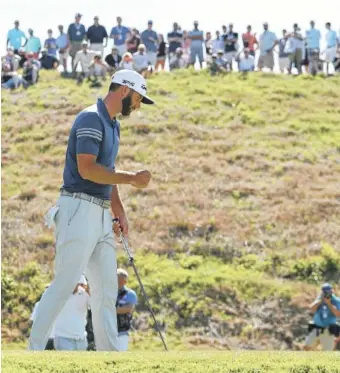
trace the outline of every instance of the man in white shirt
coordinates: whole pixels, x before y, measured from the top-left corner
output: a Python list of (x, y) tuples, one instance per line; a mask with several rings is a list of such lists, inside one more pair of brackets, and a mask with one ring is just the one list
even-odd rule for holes
[(302, 72), (302, 61), (304, 46), (304, 39), (297, 24), (294, 24), (293, 27), (294, 31), (286, 36), (288, 39), (287, 44), (287, 50), (289, 51), (290, 65), (288, 71), (290, 75), (292, 68), (293, 64), (294, 64), (299, 74), (303, 73)]
[(222, 36), (220, 35), (220, 31), (216, 31), (216, 40), (215, 38), (212, 42), (212, 51), (213, 55), (215, 53), (217, 54), (219, 50), (224, 50), (224, 40)]
[(244, 56), (241, 58), (239, 58), (237, 59), (239, 64), (238, 65), (239, 71), (243, 73), (254, 71), (255, 65), (254, 57), (250, 55), (250, 50), (247, 48), (245, 48), (244, 51)]
[(138, 47), (138, 51), (133, 55), (133, 67), (135, 71), (144, 76), (148, 69), (149, 62), (148, 61), (148, 57), (146, 53), (146, 49), (144, 44), (140, 44)]
[(277, 37), (275, 33), (268, 30), (268, 23), (263, 23), (264, 31), (260, 36), (259, 45), (260, 51), (260, 55), (258, 61), (258, 67), (261, 72), (264, 67), (265, 67), (269, 68), (272, 72), (273, 71), (274, 65), (274, 56), (273, 51), (278, 41)]
[(76, 54), (73, 66), (74, 66), (74, 71), (72, 72), (76, 73), (75, 68), (76, 68), (78, 63), (80, 63), (82, 71), (82, 73), (79, 79), (78, 78), (78, 83), (81, 83), (83, 78), (85, 77), (89, 78), (91, 72), (90, 69), (91, 63), (96, 53), (97, 52), (88, 50), (88, 43), (83, 41), (82, 45), (82, 49), (76, 53)]
[(90, 295), (85, 276), (82, 275), (78, 283), (56, 320), (54, 326), (54, 345), (56, 350), (79, 351), (85, 351), (88, 345), (86, 335), (87, 312), (90, 306)]

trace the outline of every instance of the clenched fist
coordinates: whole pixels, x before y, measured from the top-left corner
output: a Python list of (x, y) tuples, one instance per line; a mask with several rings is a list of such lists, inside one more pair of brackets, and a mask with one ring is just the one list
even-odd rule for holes
[(146, 188), (148, 185), (151, 178), (152, 177), (150, 172), (147, 170), (143, 170), (136, 172), (133, 176), (131, 182), (129, 184), (137, 188)]

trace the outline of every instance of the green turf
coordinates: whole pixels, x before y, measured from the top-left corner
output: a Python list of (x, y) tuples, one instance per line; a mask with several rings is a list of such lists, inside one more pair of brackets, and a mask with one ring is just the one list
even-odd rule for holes
[(201, 351), (203, 352), (173, 353), (108, 353), (58, 353), (54, 352), (30, 353), (7, 352), (3, 354), (2, 373), (109, 373), (130, 373), (134, 372), (145, 373), (159, 372), (166, 373), (274, 373), (340, 373), (340, 355), (335, 353), (312, 353), (264, 352), (224, 352), (214, 353)]

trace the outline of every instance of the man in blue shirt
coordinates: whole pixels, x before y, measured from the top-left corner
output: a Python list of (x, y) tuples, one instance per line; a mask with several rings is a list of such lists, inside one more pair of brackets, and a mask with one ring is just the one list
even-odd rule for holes
[(56, 57), (57, 53), (57, 45), (56, 40), (52, 35), (52, 31), (50, 28), (48, 31), (48, 37), (45, 41), (44, 46), (47, 50), (47, 54), (51, 56)]
[(119, 347), (119, 351), (128, 351), (129, 336), (129, 332), (131, 328), (131, 324), (132, 314), (134, 308), (137, 303), (137, 296), (135, 292), (126, 286), (127, 281), (128, 277), (128, 273), (123, 269), (119, 268), (117, 269), (118, 281), (118, 295), (116, 304), (117, 310), (118, 341)]
[(339, 337), (340, 329), (340, 325), (337, 324), (337, 320), (340, 316), (340, 298), (335, 296), (332, 286), (326, 282), (321, 289), (321, 293), (310, 306), (310, 310), (314, 313), (313, 319), (313, 323), (310, 324), (309, 333), (306, 339), (305, 346), (305, 350), (311, 350), (314, 344), (319, 340), (324, 350), (331, 351), (334, 349), (334, 341), (335, 337)]
[[(13, 47), (15, 55), (16, 54), (18, 54), (18, 50), (26, 45), (27, 41), (27, 39), (24, 32), (19, 29), (19, 21), (15, 21), (14, 23), (15, 27), (12, 29), (8, 31), (6, 47), (6, 50), (8, 46), (9, 46)], [(22, 46), (22, 39), (24, 39), (24, 43)]]
[(26, 52), (32, 52), (34, 56), (35, 59), (38, 59), (41, 48), (41, 43), (39, 38), (34, 36), (34, 31), (31, 29), (28, 30), (29, 34), (29, 37), (27, 41), (26, 48)]
[[(99, 17), (95, 15), (94, 20), (94, 24), (88, 28), (87, 35), (87, 39), (90, 43), (90, 48), (91, 50), (100, 52), (102, 58), (103, 56), (104, 48), (107, 47), (108, 39), (108, 35), (106, 30), (105, 27), (99, 24)], [(105, 39), (105, 44), (103, 44), (103, 43)]]
[(326, 40), (326, 45), (325, 58), (327, 75), (329, 75), (329, 66), (334, 63), (336, 56), (337, 47), (339, 42), (337, 39), (337, 36), (335, 31), (331, 29), (331, 23), (327, 22), (329, 23), (326, 23), (326, 29), (327, 31), (325, 36)]
[[(46, 225), (51, 228), (55, 225), (56, 244), (55, 277), (47, 291), (43, 295), (30, 335), (29, 350), (41, 350), (45, 348), (51, 326), (63, 307), (82, 273), (86, 273), (92, 293), (91, 306), (96, 347), (100, 351), (117, 351), (119, 347), (115, 304), (117, 299), (118, 292), (116, 255), (113, 228), (118, 235), (120, 228), (125, 237), (128, 233), (128, 222), (125, 210), (119, 194), (118, 185), (123, 184), (146, 189), (151, 178), (150, 172), (146, 170), (135, 172), (120, 171), (115, 168), (120, 139), (120, 123), (115, 119), (120, 112), (124, 117), (141, 107), (141, 103), (153, 105), (154, 101), (147, 95), (146, 81), (139, 73), (129, 70), (120, 70), (113, 75), (107, 95), (78, 114), (71, 129), (67, 147), (61, 194), (55, 206), (50, 209), (46, 217)], [(112, 226), (112, 217), (118, 218), (119, 223)]]
[(190, 46), (190, 65), (194, 65), (196, 61), (196, 56), (197, 56), (199, 60), (200, 66), (202, 69), (202, 64), (204, 60), (203, 55), (203, 32), (198, 29), (198, 21), (194, 21), (194, 28), (193, 30), (189, 32), (188, 36), (191, 41)]
[(149, 20), (147, 29), (142, 32), (141, 36), (141, 40), (144, 45), (145, 45), (147, 53), (148, 61), (152, 68), (153, 69), (156, 63), (157, 58), (158, 44), (158, 36), (156, 32), (152, 29), (153, 27), (153, 21)]
[(78, 51), (80, 51), (82, 47), (82, 43), (86, 35), (85, 25), (81, 24), (80, 21), (82, 16), (79, 12), (75, 16), (75, 22), (69, 25), (68, 32), (67, 31), (69, 42), (70, 40), (70, 49), (69, 53), (72, 59), (72, 69), (73, 71), (77, 68), (74, 65), (74, 60), (76, 55)]
[(58, 27), (60, 34), (56, 40), (56, 43), (59, 54), (59, 59), (62, 64), (64, 69), (64, 73), (68, 72), (67, 71), (67, 61), (69, 54), (69, 45), (70, 45), (69, 41), (68, 36), (64, 31), (63, 25), (59, 25)]
[(114, 45), (118, 50), (119, 54), (122, 56), (126, 51), (126, 41), (128, 33), (130, 32), (128, 28), (122, 25), (122, 19), (121, 17), (117, 17), (117, 26), (113, 27), (111, 31), (110, 36), (114, 41)]
[(169, 54), (169, 58), (170, 58), (175, 55), (177, 48), (181, 48), (182, 47), (183, 39), (183, 34), (178, 28), (178, 24), (176, 21), (173, 25), (173, 31), (169, 32), (167, 36), (168, 38), (169, 49), (168, 50)]

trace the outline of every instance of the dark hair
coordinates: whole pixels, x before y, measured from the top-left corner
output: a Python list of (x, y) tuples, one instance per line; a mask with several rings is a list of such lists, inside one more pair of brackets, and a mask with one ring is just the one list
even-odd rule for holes
[(120, 84), (115, 83), (111, 83), (109, 87), (109, 92), (114, 92), (118, 90), (121, 86)]
[(331, 24), (332, 23), (328, 22), (327, 21), (326, 26), (331, 26)]

